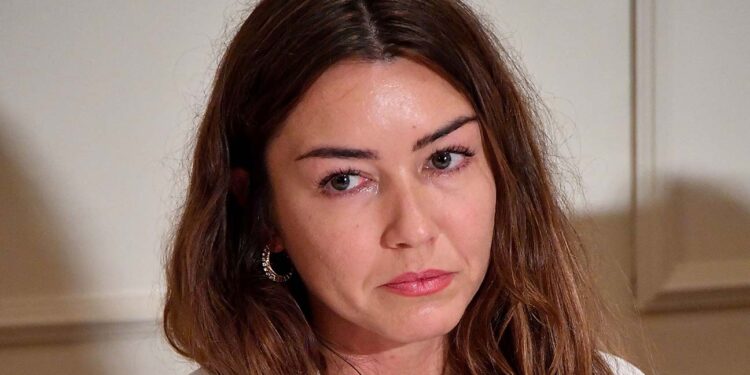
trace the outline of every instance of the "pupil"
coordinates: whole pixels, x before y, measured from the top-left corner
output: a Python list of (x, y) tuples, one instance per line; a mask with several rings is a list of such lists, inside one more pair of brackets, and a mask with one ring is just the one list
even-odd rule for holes
[(335, 177), (332, 182), (332, 186), (336, 189), (339, 190), (345, 190), (347, 187), (349, 183), (349, 176), (347, 175), (342, 175)]
[(446, 168), (450, 165), (451, 159), (450, 154), (448, 153), (442, 153), (435, 156), (434, 163), (437, 168), (442, 169)]

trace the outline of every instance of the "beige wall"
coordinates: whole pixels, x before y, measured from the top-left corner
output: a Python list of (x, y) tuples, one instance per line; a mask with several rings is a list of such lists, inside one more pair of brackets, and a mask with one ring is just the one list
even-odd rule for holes
[[(39, 1), (6, 1), (0, 4), (0, 281), (0, 374), (185, 374), (193, 367), (172, 353), (158, 334), (162, 253), (168, 224), (182, 193), (185, 149), (221, 49), (246, 6), (236, 1), (108, 2)], [(567, 188), (578, 212), (575, 219), (587, 239), (602, 292), (621, 312), (628, 358), (650, 374), (743, 374), (750, 365), (750, 279), (750, 238), (750, 195), (748, 81), (750, 7), (744, 1), (639, 1), (636, 14), (629, 1), (473, 1), (517, 52), (550, 108)], [(631, 40), (638, 37), (635, 56)]]

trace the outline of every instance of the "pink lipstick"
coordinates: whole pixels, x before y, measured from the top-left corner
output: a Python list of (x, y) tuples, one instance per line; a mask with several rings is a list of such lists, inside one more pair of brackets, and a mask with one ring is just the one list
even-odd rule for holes
[(421, 296), (436, 293), (445, 288), (451, 283), (455, 273), (441, 270), (430, 269), (420, 272), (407, 272), (396, 277), (384, 285), (388, 290), (401, 295), (408, 296)]

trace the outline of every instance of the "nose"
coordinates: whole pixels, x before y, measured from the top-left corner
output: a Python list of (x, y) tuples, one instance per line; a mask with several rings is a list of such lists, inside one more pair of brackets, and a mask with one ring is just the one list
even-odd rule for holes
[(383, 235), (384, 248), (399, 249), (427, 247), (432, 245), (438, 233), (437, 227), (431, 215), (431, 210), (435, 209), (439, 202), (430, 202), (428, 193), (419, 191), (420, 187), (416, 184), (402, 183), (390, 189), (388, 200), (389, 204), (385, 208), (388, 219)]

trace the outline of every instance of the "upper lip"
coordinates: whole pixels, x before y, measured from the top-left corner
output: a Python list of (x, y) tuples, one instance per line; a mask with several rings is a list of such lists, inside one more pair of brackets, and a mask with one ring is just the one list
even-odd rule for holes
[(414, 282), (419, 280), (432, 278), (440, 276), (451, 273), (451, 272), (443, 270), (437, 269), (429, 269), (424, 271), (416, 272), (407, 272), (397, 276), (386, 283), (385, 285), (392, 284), (396, 284), (408, 282)]

